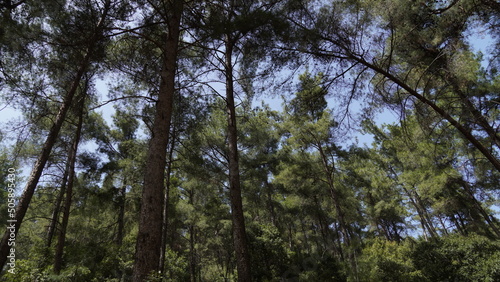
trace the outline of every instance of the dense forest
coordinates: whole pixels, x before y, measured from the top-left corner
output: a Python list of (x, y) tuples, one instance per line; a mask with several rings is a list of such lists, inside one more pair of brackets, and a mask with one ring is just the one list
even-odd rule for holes
[(5, 0), (0, 3), (0, 114), (10, 108), (21, 114), (3, 120), (0, 129), (0, 225), (4, 231), (0, 247), (1, 281), (500, 281), (500, 3), (493, 0), (39, 0)]

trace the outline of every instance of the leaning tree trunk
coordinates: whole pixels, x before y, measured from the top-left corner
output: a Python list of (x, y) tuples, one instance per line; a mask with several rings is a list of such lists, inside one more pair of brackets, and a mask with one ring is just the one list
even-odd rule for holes
[[(91, 39), (85, 55), (79, 66), (75, 76), (61, 105), (46, 139), (41, 152), (32, 170), (27, 182), (16, 209), (14, 235), (17, 235), (18, 232), (38, 183), (58, 136), (79, 85), (83, 76), (87, 71), (91, 60), (98, 42), (101, 38), (102, 32), (109, 7), (108, 3), (101, 18), (97, 25), (94, 35)], [(0, 270), (5, 265), (10, 249), (8, 242), (12, 232), (6, 231), (0, 244)]]
[(51, 247), (56, 228), (60, 213), (62, 203), (66, 190), (67, 183), (70, 169), (71, 159), (71, 154), (68, 154), (68, 159), (66, 163), (65, 170), (62, 178), (61, 185), (54, 207), (50, 221), (50, 223), (47, 229), (47, 237), (46, 246), (50, 248)]
[[(500, 160), (473, 135), (471, 131), (458, 120), (457, 120), (449, 113), (438, 105), (413, 89), (403, 81), (385, 69), (367, 61), (361, 57), (355, 55), (346, 50), (350, 59), (363, 65), (382, 75), (386, 78), (397, 84), (398, 86), (407, 91), (410, 95), (414, 97), (431, 108), (460, 132), (475, 148), (481, 152), (486, 159), (494, 166), (496, 170), (500, 172)], [(498, 136), (492, 132), (487, 131), (493, 141), (497, 141)], [(486, 124), (480, 124), (487, 129)], [(478, 114), (473, 111), (472, 114)]]
[(54, 273), (59, 274), (62, 268), (63, 257), (66, 235), (67, 227), (69, 219), (70, 211), (72, 200), (73, 193), (72, 193), (74, 184), (75, 176), (75, 168), (76, 158), (78, 147), (80, 140), (83, 121), (84, 107), (85, 97), (86, 93), (84, 91), (82, 94), (81, 101), (78, 105), (79, 112), (78, 115), (78, 122), (73, 143), (70, 149), (69, 156), (69, 168), (68, 181), (66, 189), (66, 195), (64, 204), (62, 220), (58, 235), (58, 239), (56, 247), (54, 262)]
[(163, 64), (161, 72), (161, 77), (155, 116), (152, 131), (152, 136), (150, 140), (142, 193), (138, 235), (136, 245), (135, 261), (133, 272), (133, 281), (145, 281), (148, 275), (159, 270), (160, 260), (162, 232), (164, 187), (166, 158), (166, 152), (169, 139), (169, 129), (171, 121), (175, 88), (174, 84), (180, 32), (180, 23), (183, 6), (183, 0), (173, 0), (169, 2), (170, 14), (168, 20), (168, 32), (163, 51)]
[(226, 90), (226, 97), (228, 121), (228, 136), (229, 170), (229, 185), (232, 217), (234, 246), (236, 254), (238, 277), (238, 281), (251, 281), (251, 273), (249, 253), (247, 242), (241, 192), (239, 166), (237, 142), (237, 133), (236, 114), (234, 98), (234, 87), (232, 61), (233, 43), (231, 38), (227, 35), (226, 39), (225, 62)]

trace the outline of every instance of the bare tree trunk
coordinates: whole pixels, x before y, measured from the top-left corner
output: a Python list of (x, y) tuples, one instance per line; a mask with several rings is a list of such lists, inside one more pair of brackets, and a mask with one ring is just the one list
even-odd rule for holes
[(62, 203), (66, 190), (71, 161), (71, 154), (69, 154), (68, 159), (65, 166), (65, 170), (63, 176), (59, 193), (57, 197), (55, 205), (52, 214), (50, 223), (47, 229), (47, 240), (46, 244), (48, 248), (51, 246), (56, 227), (59, 217), (61, 207)]
[(234, 98), (234, 87), (233, 74), (232, 55), (234, 44), (233, 39), (227, 34), (225, 45), (225, 65), (226, 87), (226, 97), (228, 121), (228, 138), (229, 160), (229, 184), (231, 207), (233, 227), (233, 237), (237, 263), (238, 277), (238, 281), (242, 282), (251, 281), (251, 270), (249, 254), (246, 235), (245, 224), (242, 201), (237, 142), (237, 135), (236, 112)]
[(84, 105), (86, 92), (82, 93), (81, 101), (78, 105), (79, 110), (78, 117), (78, 121), (77, 128), (75, 134), (74, 140), (69, 153), (69, 161), (68, 159), (70, 165), (68, 177), (68, 181), (66, 189), (66, 194), (61, 225), (58, 236), (58, 241), (56, 247), (54, 262), (54, 273), (59, 274), (62, 268), (63, 256), (67, 227), (69, 219), (71, 205), (72, 201), (74, 180), (75, 178), (75, 169), (76, 157), (82, 129), (84, 109)]
[(133, 281), (145, 281), (148, 275), (159, 271), (161, 247), (163, 212), (164, 187), (166, 158), (166, 152), (169, 139), (169, 130), (171, 121), (175, 88), (175, 76), (180, 30), (180, 23), (184, 0), (172, 0), (165, 3), (165, 8), (168, 12), (168, 32), (163, 53), (163, 63), (158, 97), (154, 122), (152, 130), (152, 137), (150, 141), (142, 194), (139, 224), (133, 273)]
[(122, 184), (122, 186), (119, 191), (119, 209), (117, 221), (118, 228), (116, 238), (116, 245), (121, 246), (123, 242), (124, 232), (124, 218), (125, 212), (126, 198), (126, 194), (127, 182), (125, 179)]
[(403, 187), (403, 189), (410, 200), (412, 204), (416, 210), (419, 216), (424, 234), (425, 235), (427, 230), (428, 231), (430, 236), (434, 238), (438, 235), (437, 234), (433, 225), (428, 215), (428, 213), (417, 192), (415, 191), (410, 191), (407, 189)]
[(270, 218), (272, 225), (279, 229), (278, 223), (277, 221), (274, 203), (272, 198), (273, 192), (273, 188), (272, 184), (270, 184), (267, 178), (266, 176), (265, 184), (267, 197), (267, 204), (270, 215)]
[(167, 165), (166, 178), (166, 182), (165, 186), (166, 186), (163, 205), (163, 212), (162, 233), (160, 259), (159, 269), (162, 274), (164, 272), (165, 260), (165, 254), (167, 245), (168, 229), (169, 228), (168, 223), (168, 213), (170, 197), (170, 183), (173, 160), (173, 155), (175, 147), (176, 140), (176, 131), (174, 125), (172, 129), (171, 144), (169, 150), (168, 161)]

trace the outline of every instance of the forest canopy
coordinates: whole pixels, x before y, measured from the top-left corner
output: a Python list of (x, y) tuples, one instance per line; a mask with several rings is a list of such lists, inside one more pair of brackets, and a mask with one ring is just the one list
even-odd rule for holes
[[(16, 118), (6, 117), (0, 128), (0, 224), (5, 231), (0, 244), (0, 281), (500, 281), (500, 4), (494, 0), (258, 0), (197, 1), (181, 0), (9, 0), (0, 2), (0, 116), (8, 109), (21, 113)], [(382, 113), (392, 113), (393, 120), (381, 119)], [(370, 143), (357, 140), (370, 135)]]

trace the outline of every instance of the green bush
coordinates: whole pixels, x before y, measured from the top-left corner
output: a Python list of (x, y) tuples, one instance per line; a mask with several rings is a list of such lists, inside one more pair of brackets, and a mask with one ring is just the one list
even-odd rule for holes
[(417, 267), (419, 268), (427, 279), (431, 281), (500, 281), (500, 242), (491, 240), (485, 237), (477, 235), (467, 236), (453, 235), (428, 242), (422, 241), (417, 244), (411, 255), (412, 259)]
[(411, 260), (408, 259), (413, 244), (409, 241), (399, 243), (382, 239), (373, 239), (362, 251), (359, 261), (358, 272), (361, 281), (403, 281), (407, 282), (412, 281), (422, 281), (423, 276), (420, 271), (415, 268)]

